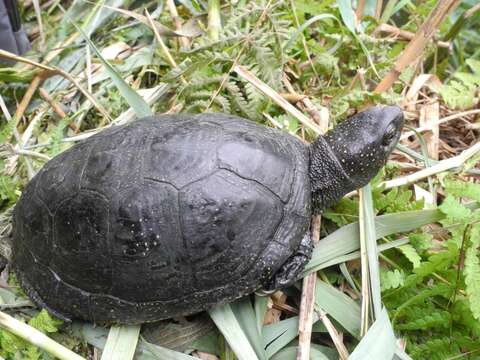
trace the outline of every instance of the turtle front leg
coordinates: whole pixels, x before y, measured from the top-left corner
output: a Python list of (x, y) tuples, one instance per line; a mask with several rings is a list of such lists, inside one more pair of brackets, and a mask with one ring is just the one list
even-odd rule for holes
[(294, 283), (303, 270), (305, 265), (311, 258), (313, 247), (313, 242), (311, 238), (310, 232), (307, 232), (303, 238), (296, 252), (291, 256), (263, 287), (264, 290), (268, 291), (286, 287)]

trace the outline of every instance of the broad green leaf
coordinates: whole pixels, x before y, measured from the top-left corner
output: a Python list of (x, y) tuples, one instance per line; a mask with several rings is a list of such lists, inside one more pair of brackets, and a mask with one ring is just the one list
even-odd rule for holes
[[(345, 255), (339, 256), (329, 261), (323, 263), (317, 267), (317, 271), (323, 269), (327, 268), (331, 266), (343, 263), (360, 258), (360, 251), (354, 251)], [(405, 238), (382, 244), (378, 246), (379, 251), (381, 252), (407, 244), (409, 240)]]
[(296, 316), (265, 326), (262, 331), (263, 339), (264, 343), (267, 345), (266, 350), (267, 355), (269, 358), (283, 348), (298, 336), (298, 316)]
[(216, 307), (208, 311), (212, 319), (225, 338), (239, 360), (259, 360), (254, 350), (236, 317), (229, 304), (225, 304)]
[(376, 360), (381, 359), (387, 360), (392, 359), (397, 349), (396, 346), (396, 339), (386, 310), (384, 307), (377, 319), (372, 325), (365, 336), (362, 339), (353, 352), (349, 355), (349, 360)]
[[(340, 256), (346, 255), (359, 249), (359, 236), (358, 221), (344, 226), (321, 240), (315, 247), (310, 262), (305, 266), (304, 275), (317, 270), (324, 264)], [(439, 210), (435, 209), (433, 210), (422, 210), (405, 212), (383, 215), (375, 218), (375, 224), (377, 239), (391, 234), (409, 231), (417, 228), (443, 219), (445, 215)]]
[(140, 325), (124, 326), (113, 325), (110, 329), (102, 355), (101, 360), (132, 360), (138, 341), (140, 330)]
[(263, 340), (260, 332), (257, 325), (257, 319), (254, 310), (250, 301), (249, 297), (245, 297), (230, 304), (232, 310), (243, 331), (247, 337), (250, 343), (253, 347), (259, 359), (266, 359)]
[(216, 331), (212, 331), (208, 334), (197, 340), (193, 341), (186, 351), (183, 352), (189, 353), (196, 350), (216, 355), (219, 355), (221, 352), (221, 345), (220, 343), (223, 339), (217, 329), (214, 330)]
[(339, 324), (353, 336), (358, 338), (360, 334), (361, 314), (360, 306), (352, 299), (348, 296), (334, 287), (318, 279), (317, 279), (315, 291), (315, 305), (324, 310), (327, 314), (329, 316), (336, 320)]
[[(298, 316), (294, 316), (278, 322), (271, 324), (265, 326), (262, 331), (264, 344), (267, 344), (266, 352), (269, 357), (276, 353), (282, 349), (298, 336)], [(313, 316), (313, 323), (312, 332), (327, 332), (326, 328), (319, 320), (318, 314), (314, 313)]]

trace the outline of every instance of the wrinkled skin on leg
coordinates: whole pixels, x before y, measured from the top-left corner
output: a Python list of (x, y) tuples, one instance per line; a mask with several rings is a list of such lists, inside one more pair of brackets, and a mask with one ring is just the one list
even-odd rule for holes
[(268, 291), (283, 288), (292, 285), (298, 278), (302, 272), (306, 264), (311, 258), (313, 247), (313, 242), (309, 231), (303, 238), (297, 250), (282, 266), (264, 286), (262, 290)]

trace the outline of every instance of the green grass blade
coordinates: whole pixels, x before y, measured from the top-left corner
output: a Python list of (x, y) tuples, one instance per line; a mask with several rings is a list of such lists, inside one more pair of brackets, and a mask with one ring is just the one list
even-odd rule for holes
[[(381, 17), (380, 21), (385, 23), (389, 21), (390, 17), (407, 5), (407, 4), (412, 3), (411, 0), (407, 0), (395, 1), (391, 0), (387, 5)], [(391, 2), (391, 7), (390, 5)]]
[[(322, 263), (317, 269), (317, 271), (328, 267), (360, 258), (360, 251), (356, 251), (345, 255), (339, 256), (329, 261)], [(410, 243), (408, 238), (403, 238), (391, 242), (379, 245), (378, 248), (379, 252), (381, 252), (394, 248)]]
[(140, 330), (140, 325), (130, 326), (115, 326), (111, 326), (108, 336), (102, 355), (101, 360), (131, 360), (133, 358), (138, 341)]
[(392, 359), (396, 350), (396, 340), (387, 312), (384, 308), (380, 313), (377, 319), (349, 357), (349, 360), (363, 360)]
[(110, 77), (122, 96), (135, 112), (135, 114), (139, 117), (154, 115), (149, 106), (138, 93), (129, 86), (111, 64), (103, 58), (100, 52), (97, 48), (81, 28), (78, 26), (71, 20), (73, 24), (76, 28), (82, 35), (91, 48), (93, 49), (99, 59), (105, 67), (107, 73)]
[(266, 360), (266, 356), (262, 337), (257, 325), (257, 319), (253, 308), (249, 298), (245, 297), (230, 304), (232, 310), (243, 331), (254, 349), (259, 359)]
[[(320, 241), (315, 247), (310, 262), (305, 266), (304, 275), (316, 271), (325, 263), (330, 261), (336, 258), (350, 253), (359, 249), (359, 234), (358, 221), (342, 227)], [(410, 231), (419, 227), (435, 222), (444, 218), (444, 215), (439, 210), (435, 209), (433, 210), (423, 210), (403, 212), (379, 216), (375, 218), (375, 228), (378, 239), (382, 237), (396, 233)]]
[(352, 335), (358, 339), (360, 335), (361, 313), (360, 306), (352, 299), (334, 287), (318, 279), (317, 279), (315, 291), (315, 305), (323, 309), (328, 315), (334, 319), (346, 330)]
[[(280, 351), (298, 336), (298, 315), (266, 326), (263, 329), (262, 334), (264, 343), (267, 344), (266, 352), (269, 358)], [(318, 322), (319, 318), (315, 312), (313, 315), (313, 322), (314, 326), (311, 331), (318, 332), (327, 332), (327, 331), (323, 324)]]
[(365, 3), (365, 5), (363, 13), (363, 17), (368, 16), (374, 17), (375, 15), (377, 3), (378, 0), (366, 0)]
[[(299, 27), (295, 33), (293, 33), (289, 40), (283, 48), (283, 51), (286, 51), (290, 49), (293, 45), (297, 39), (299, 35), (303, 33), (307, 28), (316, 22), (321, 20), (330, 19), (334, 20), (340, 24), (341, 25), (341, 23), (336, 17), (331, 14), (319, 14), (309, 19)], [(340, 28), (341, 31), (341, 26)]]
[(337, 3), (340, 13), (342, 19), (347, 28), (353, 33), (355, 33), (355, 15), (352, 6), (352, 2), (349, 0), (337, 0)]
[(123, 6), (128, 1), (122, 0), (108, 0), (106, 1), (100, 1), (92, 7), (91, 14), (87, 18), (88, 20), (83, 29), (89, 37), (100, 27), (105, 24), (106, 21), (115, 15), (114, 11), (101, 5), (107, 5), (114, 8)]
[(263, 338), (264, 342), (267, 346), (266, 351), (268, 358), (269, 358), (278, 352), (298, 336), (298, 315), (267, 326), (263, 327)]
[(373, 307), (375, 316), (378, 316), (382, 310), (381, 299), (380, 274), (378, 258), (378, 251), (376, 239), (377, 239), (375, 227), (375, 218), (373, 210), (373, 204), (372, 193), (370, 184), (368, 184), (360, 191), (363, 191), (363, 204), (362, 204), (364, 211), (364, 219), (365, 238), (369, 272), (370, 280), (370, 291), (371, 289)]
[(235, 354), (239, 360), (259, 360), (252, 346), (249, 341), (247, 336), (244, 332), (229, 304), (224, 304), (209, 310), (209, 314)]

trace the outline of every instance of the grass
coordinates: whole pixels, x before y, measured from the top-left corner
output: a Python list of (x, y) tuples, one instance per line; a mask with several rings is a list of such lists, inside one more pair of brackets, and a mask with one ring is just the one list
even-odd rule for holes
[[(50, 158), (101, 129), (154, 113), (195, 113), (217, 111), (235, 114), (288, 132), (308, 142), (355, 111), (373, 103), (398, 104), (404, 108), (409, 127), (384, 170), (367, 187), (348, 196), (322, 215), (321, 238), (304, 273), (316, 276), (310, 292), (300, 285), (266, 296), (254, 296), (210, 310), (211, 319), (201, 316), (172, 320), (139, 329), (135, 327), (113, 327), (109, 335), (105, 328), (80, 323), (64, 324), (33, 307), (18, 288), (14, 274), (4, 271), (0, 286), (1, 319), (0, 354), (3, 358), (48, 359), (64, 350), (91, 358), (114, 359), (131, 359), (136, 343), (136, 359), (186, 359), (201, 358), (278, 360), (299, 358), (334, 359), (396, 358), (431, 359), (478, 358), (480, 351), (480, 261), (478, 253), (480, 184), (477, 110), (480, 73), (478, 28), (480, 17), (475, 1), (388, 1), (383, 10), (376, 1), (359, 2), (364, 10), (353, 8), (350, 1), (321, 0), (261, 1), (239, 0), (231, 4), (217, 1), (145, 2), (110, 0), (94, 3), (83, 0), (23, 3), (22, 12), (25, 27), (33, 41), (33, 49), (14, 67), (0, 67), (0, 230), (3, 241), (9, 237), (11, 210), (27, 182)], [(304, 312), (299, 318), (299, 306), (313, 300), (312, 335), (298, 338), (299, 321), (303, 330)], [(433, 32), (434, 42), (419, 31), (423, 24)], [(398, 35), (399, 29), (411, 32), (408, 41)], [(425, 82), (424, 70), (436, 76)], [(387, 32), (374, 31), (388, 22)], [(45, 335), (31, 337), (37, 330)], [(443, 51), (446, 41), (451, 51)]]

